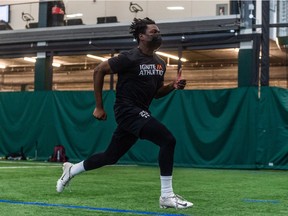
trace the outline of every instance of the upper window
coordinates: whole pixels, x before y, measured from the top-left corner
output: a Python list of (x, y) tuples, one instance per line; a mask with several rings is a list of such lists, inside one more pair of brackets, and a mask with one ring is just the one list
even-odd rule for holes
[(9, 5), (2, 5), (4, 6), (0, 6), (0, 20), (2, 20), (9, 23), (10, 21), (10, 10)]

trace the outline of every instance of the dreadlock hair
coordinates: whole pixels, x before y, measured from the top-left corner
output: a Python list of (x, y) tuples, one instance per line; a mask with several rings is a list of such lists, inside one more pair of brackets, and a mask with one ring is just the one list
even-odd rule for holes
[(130, 26), (130, 32), (137, 41), (138, 45), (139, 43), (139, 34), (144, 34), (146, 32), (147, 26), (147, 25), (154, 24), (155, 24), (155, 21), (147, 17), (143, 19), (139, 19), (135, 18)]

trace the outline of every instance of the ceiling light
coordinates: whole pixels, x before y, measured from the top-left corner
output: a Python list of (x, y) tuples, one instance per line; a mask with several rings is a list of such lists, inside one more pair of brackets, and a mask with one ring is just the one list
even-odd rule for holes
[(102, 61), (106, 61), (107, 59), (108, 58), (104, 58), (102, 57), (89, 54), (85, 55), (90, 58), (96, 59)]
[(61, 67), (61, 64), (59, 63), (54, 62), (53, 61), (52, 66), (57, 67)]
[[(179, 60), (179, 58), (178, 56), (172, 55), (167, 53), (156, 51), (156, 54), (169, 58), (177, 60)], [(187, 62), (188, 60), (184, 58), (181, 58), (180, 60), (183, 62)]]
[(81, 13), (77, 13), (75, 14), (69, 14), (65, 16), (68, 18), (73, 18), (77, 17), (81, 17), (84, 15)]
[(5, 69), (6, 67), (6, 65), (2, 64), (0, 64), (0, 69)]
[(182, 6), (170, 6), (165, 8), (169, 9), (167, 10), (184, 10), (184, 7)]
[(36, 62), (36, 58), (24, 57), (24, 60), (30, 62), (35, 63)]
[[(24, 57), (24, 60), (27, 61), (34, 63), (36, 62), (36, 58)], [(52, 66), (56, 67), (60, 67), (62, 65), (59, 63), (54, 62), (53, 61)]]

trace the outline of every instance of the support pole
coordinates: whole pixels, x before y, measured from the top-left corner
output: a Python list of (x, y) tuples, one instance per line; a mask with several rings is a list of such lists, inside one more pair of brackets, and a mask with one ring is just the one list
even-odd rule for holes
[[(38, 52), (36, 61), (35, 66), (34, 89), (35, 91), (52, 90), (53, 74), (53, 69), (52, 64), (53, 60), (53, 56), (49, 56), (48, 57), (47, 52)], [(40, 27), (44, 28), (49, 26), (49, 22), (51, 21), (51, 3), (49, 2), (44, 2), (40, 1), (39, 6), (39, 27)], [(45, 46), (48, 44), (44, 41), (42, 42), (38, 42), (37, 45), (38, 47)]]
[(269, 86), (269, 69), (270, 65), (269, 52), (270, 47), (269, 44), (269, 30), (270, 10), (270, 0), (264, 0), (266, 1), (262, 1), (262, 44), (261, 42), (262, 48), (261, 68), (261, 76), (260, 80), (261, 82), (261, 86)]

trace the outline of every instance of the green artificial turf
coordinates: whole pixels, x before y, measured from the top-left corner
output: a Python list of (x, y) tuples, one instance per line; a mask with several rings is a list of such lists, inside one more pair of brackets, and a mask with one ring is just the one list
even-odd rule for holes
[(25, 215), (29, 216), (70, 215), (80, 216), (93, 215), (102, 216), (106, 215), (119, 216), (144, 215), (165, 215), (230, 216), (263, 216), (288, 215), (288, 203), (287, 199), (288, 179), (286, 171), (236, 170), (206, 169), (174, 168), (173, 183), (174, 191), (195, 204), (193, 208), (181, 210), (159, 208), (160, 182), (158, 167), (134, 166), (110, 166), (88, 172), (83, 173), (72, 180), (69, 188), (65, 189), (63, 193), (57, 193), (55, 189), (56, 183), (62, 172), (61, 165), (56, 163), (9, 161), (0, 161), (0, 216), (20, 216)]

